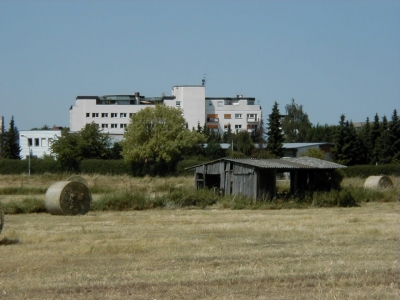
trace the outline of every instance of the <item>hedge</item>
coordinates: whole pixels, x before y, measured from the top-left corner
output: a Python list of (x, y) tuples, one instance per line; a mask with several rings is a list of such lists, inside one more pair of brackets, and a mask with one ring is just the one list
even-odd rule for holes
[(342, 169), (341, 169), (346, 177), (357, 177), (366, 178), (370, 176), (377, 176), (381, 175), (394, 176), (400, 176), (400, 165), (398, 164), (388, 164), (386, 165), (364, 165), (352, 166)]

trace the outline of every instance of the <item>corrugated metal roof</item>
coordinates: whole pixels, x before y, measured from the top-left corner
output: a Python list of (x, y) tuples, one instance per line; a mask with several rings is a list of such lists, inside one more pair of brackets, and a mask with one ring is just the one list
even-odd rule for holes
[(346, 168), (346, 166), (319, 159), (308, 157), (301, 157), (297, 158), (292, 158), (270, 159), (254, 159), (246, 158), (242, 159), (224, 158), (193, 166), (185, 169), (192, 169), (198, 166), (214, 164), (214, 163), (222, 161), (231, 161), (237, 163), (248, 165), (260, 168), (271, 169), (331, 169)]

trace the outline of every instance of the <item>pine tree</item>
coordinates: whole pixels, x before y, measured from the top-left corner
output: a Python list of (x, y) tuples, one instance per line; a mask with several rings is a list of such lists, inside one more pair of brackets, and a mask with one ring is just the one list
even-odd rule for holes
[(396, 161), (399, 162), (400, 160), (400, 119), (398, 115), (397, 114), (397, 110), (395, 109), (393, 113), (392, 118), (389, 124), (390, 140), (390, 144), (392, 148), (392, 161)]
[(335, 146), (332, 152), (332, 155), (335, 161), (341, 164), (349, 166), (358, 164), (362, 163), (362, 156), (363, 150), (362, 143), (359, 137), (356, 132), (352, 122), (346, 121), (343, 114), (339, 123), (339, 127), (336, 133), (334, 142)]
[(376, 151), (376, 142), (379, 137), (380, 137), (381, 133), (380, 123), (378, 114), (376, 114), (374, 118), (374, 120), (370, 133), (370, 141), (372, 149), (371, 162), (373, 164), (377, 163), (378, 161), (378, 154)]
[(363, 164), (368, 164), (370, 163), (372, 158), (373, 148), (371, 141), (371, 128), (369, 118), (367, 117), (365, 125), (361, 128), (358, 134), (363, 146), (363, 155), (362, 153), (363, 159)]
[(280, 119), (281, 117), (278, 107), (278, 103), (275, 102), (273, 107), (272, 112), (269, 116), (268, 123), (268, 129), (267, 136), (268, 134), (267, 143), (267, 150), (273, 155), (277, 157), (283, 157), (283, 147), (284, 137), (282, 132)]
[(13, 115), (9, 124), (9, 129), (6, 134), (5, 142), (3, 150), (3, 156), (4, 158), (13, 159), (21, 159), (20, 154), (21, 149), (19, 146), (19, 133), (17, 128), (15, 125), (14, 120), (14, 119)]

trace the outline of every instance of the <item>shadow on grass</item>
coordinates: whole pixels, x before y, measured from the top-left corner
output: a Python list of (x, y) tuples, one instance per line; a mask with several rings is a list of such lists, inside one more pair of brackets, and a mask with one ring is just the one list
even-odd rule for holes
[(0, 246), (5, 245), (3, 246), (10, 245), (19, 244), (20, 242), (18, 238), (12, 238), (14, 239), (5, 237), (4, 238), (0, 240)]

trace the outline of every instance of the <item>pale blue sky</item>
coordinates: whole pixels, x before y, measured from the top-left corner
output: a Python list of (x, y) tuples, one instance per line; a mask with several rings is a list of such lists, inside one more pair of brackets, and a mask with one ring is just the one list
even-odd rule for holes
[(6, 129), (12, 114), (20, 131), (45, 125), (69, 126), (69, 109), (78, 95), (132, 94), (137, 91), (146, 96), (170, 95), (172, 86), (199, 84), (206, 73), (206, 97), (242, 95), (256, 98), (262, 106), (265, 121), (276, 100), (282, 113), (293, 97), (302, 106), (313, 124), (338, 124), (341, 113), (354, 122), (364, 121), (368, 117), (373, 120), (375, 113), (390, 118), (394, 109), (400, 110), (400, 1), (268, 1), (201, 0), (161, 1), (77, 1), (19, 1), (1, 0), (0, 8), (0, 114), (5, 117)]

